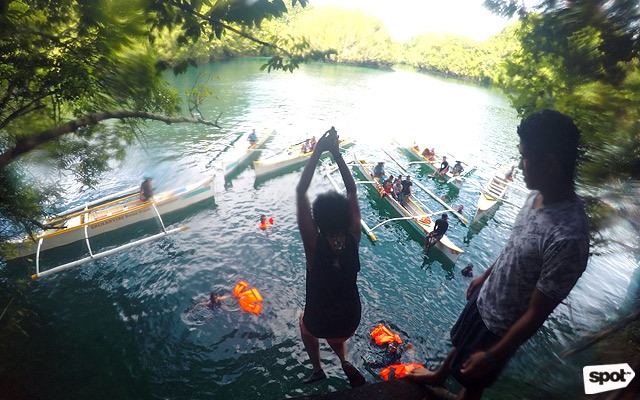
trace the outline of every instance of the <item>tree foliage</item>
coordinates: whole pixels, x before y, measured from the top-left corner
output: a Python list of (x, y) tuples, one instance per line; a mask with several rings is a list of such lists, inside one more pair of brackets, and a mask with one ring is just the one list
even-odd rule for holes
[[(28, 232), (36, 228), (56, 190), (55, 186), (47, 188), (28, 182), (20, 166), (22, 156), (30, 154), (30, 162), (40, 162), (46, 168), (70, 171), (83, 185), (93, 185), (100, 174), (109, 168), (111, 160), (123, 158), (126, 147), (138, 138), (137, 124), (152, 118), (168, 123), (187, 122), (217, 125), (217, 121), (207, 121), (200, 115), (180, 118), (180, 97), (162, 78), (161, 71), (170, 67), (177, 73), (195, 63), (188, 58), (174, 65), (159, 58), (153, 42), (168, 32), (174, 34), (176, 42), (183, 45), (214, 40), (223, 41), (229, 35), (268, 49), (273, 58), (269, 67), (289, 69), (308, 58), (320, 58), (316, 53), (303, 51), (294, 52), (252, 35), (252, 30), (265, 20), (284, 15), (288, 8), (283, 0), (259, 0), (248, 2), (228, 0), (7, 0), (0, 2), (0, 181), (0, 239), (6, 239), (17, 233), (11, 229), (20, 226)], [(188, 97), (198, 101), (207, 88), (193, 88)], [(307, 0), (291, 0), (290, 5), (306, 5)], [(119, 122), (114, 124), (101, 124), (106, 118)]]
[[(521, 47), (506, 61), (504, 87), (518, 112), (524, 116), (544, 107), (557, 109), (573, 117), (583, 134), (584, 151), (579, 177), (584, 189), (603, 201), (617, 206), (593, 209), (592, 214), (603, 215), (603, 210), (614, 210), (639, 228), (640, 209), (632, 198), (639, 196), (637, 183), (640, 176), (640, 112), (637, 106), (640, 100), (640, 61), (638, 57), (640, 46), (640, 9), (636, 1), (600, 1), (578, 0), (569, 2), (542, 1), (537, 13), (520, 8), (516, 11), (522, 15), (517, 35)], [(507, 1), (491, 1), (496, 5), (507, 7)]]

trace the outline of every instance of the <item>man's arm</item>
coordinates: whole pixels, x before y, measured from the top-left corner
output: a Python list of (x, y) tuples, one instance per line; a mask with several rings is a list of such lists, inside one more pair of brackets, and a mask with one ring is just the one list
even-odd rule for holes
[(536, 288), (533, 292), (528, 309), (523, 314), (511, 327), (503, 337), (488, 351), (480, 351), (471, 355), (461, 368), (461, 372), (469, 377), (480, 378), (493, 368), (496, 360), (506, 360), (512, 356), (518, 348), (532, 336), (543, 324), (546, 319), (560, 302), (552, 299), (541, 292)]
[(467, 289), (466, 293), (466, 297), (467, 301), (470, 298), (471, 294), (477, 286), (483, 283), (488, 277), (491, 273), (495, 265), (495, 261), (484, 273), (480, 275), (476, 278), (471, 281)]

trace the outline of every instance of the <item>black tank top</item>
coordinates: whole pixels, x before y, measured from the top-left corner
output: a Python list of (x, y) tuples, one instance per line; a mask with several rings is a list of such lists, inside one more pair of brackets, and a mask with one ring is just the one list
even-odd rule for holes
[(312, 267), (307, 269), (306, 288), (306, 301), (303, 321), (308, 331), (317, 338), (345, 338), (351, 336), (359, 324), (361, 316), (361, 305), (356, 281), (360, 266), (357, 243), (351, 233), (346, 238), (345, 248), (339, 256), (333, 254), (326, 239), (322, 235), (318, 235), (315, 258)]

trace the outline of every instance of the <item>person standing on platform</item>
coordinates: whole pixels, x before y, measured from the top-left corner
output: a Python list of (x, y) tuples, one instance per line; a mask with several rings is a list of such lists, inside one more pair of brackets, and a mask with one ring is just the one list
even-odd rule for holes
[[(352, 387), (365, 385), (365, 378), (346, 358), (346, 348), (345, 343), (354, 333), (360, 322), (361, 314), (361, 304), (356, 279), (360, 270), (359, 245), (361, 234), (361, 221), (355, 181), (339, 150), (337, 131), (333, 127), (320, 138), (303, 171), (296, 189), (297, 211), (297, 221), (303, 244), (306, 260), (306, 296), (304, 310), (299, 319), (299, 323), (303, 344), (313, 367), (312, 374), (303, 381), (311, 383), (327, 378), (320, 361), (319, 338), (325, 339), (340, 360), (342, 368)], [(346, 189), (346, 197), (334, 191), (319, 194), (311, 206), (307, 193), (320, 157), (325, 151), (329, 151), (337, 164)]]
[(480, 399), (484, 389), (492, 385), (515, 352), (538, 330), (560, 302), (569, 294), (586, 267), (589, 254), (589, 226), (583, 202), (574, 191), (574, 179), (580, 132), (568, 116), (553, 110), (541, 110), (524, 119), (516, 130), (519, 136), (520, 166), (527, 187), (532, 190), (516, 218), (511, 235), (505, 247), (491, 266), (471, 282), (467, 290), (468, 301), (451, 332), (452, 350), (435, 372), (419, 367), (406, 376), (417, 382), (432, 385), (442, 385), (451, 374), (463, 387), (457, 399)]

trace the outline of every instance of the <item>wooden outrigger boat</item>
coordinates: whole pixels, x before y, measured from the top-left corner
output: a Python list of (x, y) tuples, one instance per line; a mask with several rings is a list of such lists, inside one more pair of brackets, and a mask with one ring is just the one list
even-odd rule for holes
[[(465, 163), (462, 163), (465, 169), (461, 175), (454, 175), (451, 171), (456, 160), (454, 156), (448, 154), (444, 154), (448, 159), (450, 166), (449, 171), (445, 173), (445, 177), (436, 177), (437, 179), (447, 183), (454, 188), (460, 189), (466, 179), (476, 168), (470, 166)], [(439, 156), (433, 161), (422, 155), (419, 146), (415, 145), (416, 146), (404, 147), (400, 148), (412, 159), (417, 161), (411, 163), (418, 163), (424, 166), (433, 173), (439, 169), (442, 162), (442, 156)]]
[(242, 134), (225, 149), (220, 155), (220, 161), (222, 165), (223, 173), (225, 178), (229, 178), (233, 174), (238, 171), (240, 167), (257, 158), (266, 144), (276, 132), (275, 130), (265, 129), (255, 131), (258, 137), (258, 141), (252, 145), (249, 144), (248, 139), (250, 133)]
[(479, 220), (491, 210), (498, 206), (499, 203), (503, 201), (506, 194), (512, 183), (513, 175), (510, 181), (506, 176), (509, 171), (514, 175), (513, 163), (508, 163), (498, 168), (494, 175), (481, 192), (478, 200), (475, 214), (473, 219), (473, 223)]
[[(373, 196), (376, 191), (378, 198), (384, 199), (400, 216), (399, 218), (393, 218), (385, 221), (369, 229), (372, 231), (385, 224), (393, 221), (406, 220), (423, 238), (434, 229), (435, 221), (434, 217), (450, 210), (446, 210), (435, 212), (432, 211), (418, 199), (414, 195), (408, 198), (405, 206), (402, 205), (391, 196), (384, 195), (384, 189), (380, 183), (372, 179), (372, 164), (367, 164), (365, 160), (360, 159), (356, 156), (354, 165), (359, 173), (365, 178), (364, 182), (360, 181), (356, 183), (366, 183), (370, 188), (375, 190), (370, 190)], [(452, 242), (445, 234), (435, 246), (443, 254), (454, 264), (464, 251)]]
[[(253, 162), (256, 178), (264, 180), (288, 169), (291, 169), (306, 163), (313, 151), (307, 152), (302, 152), (302, 143), (298, 143), (293, 145), (274, 155), (263, 160), (258, 160)], [(344, 139), (339, 142), (340, 150), (347, 149), (356, 143), (350, 139)], [(328, 151), (322, 154), (321, 159), (329, 155)]]
[[(12, 258), (18, 258), (36, 254), (36, 273), (32, 275), (33, 279), (89, 262), (176, 232), (186, 229), (182, 227), (169, 230), (165, 228), (162, 216), (188, 207), (205, 200), (213, 198), (215, 189), (215, 178), (211, 177), (182, 188), (166, 191), (155, 195), (151, 200), (144, 202), (139, 199), (139, 192), (137, 187), (94, 201), (67, 211), (58, 217), (43, 223), (47, 228), (33, 239), (29, 238), (14, 244), (16, 251)], [(90, 239), (103, 234), (154, 218), (158, 219), (162, 227), (161, 233), (135, 241), (101, 253), (92, 253)], [(91, 256), (44, 271), (40, 271), (39, 260), (41, 253), (79, 241), (84, 241)]]

